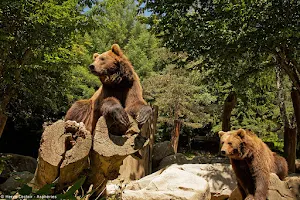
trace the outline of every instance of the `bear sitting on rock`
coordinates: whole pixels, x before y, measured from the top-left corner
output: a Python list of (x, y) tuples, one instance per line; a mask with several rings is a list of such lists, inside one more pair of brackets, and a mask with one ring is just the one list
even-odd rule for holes
[(288, 172), (288, 166), (286, 160), (282, 157), (271, 151), (265, 143), (260, 139), (252, 132), (249, 130), (239, 129), (237, 130), (225, 132), (221, 131), (220, 130), (219, 134), (222, 146), (221, 151), (222, 154), (228, 156), (230, 159), (232, 167), (236, 175), (238, 188), (242, 195), (243, 199), (250, 200), (266, 200), (270, 177), (270, 173), (275, 173), (282, 180), (287, 176)]

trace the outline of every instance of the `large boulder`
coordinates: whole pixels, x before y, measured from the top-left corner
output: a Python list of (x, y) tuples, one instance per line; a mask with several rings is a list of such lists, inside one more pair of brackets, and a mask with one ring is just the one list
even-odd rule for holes
[(293, 174), (289, 175), (285, 180), (286, 184), (287, 182), (288, 187), (298, 200), (300, 199), (300, 174)]
[(27, 156), (20, 155), (16, 154), (12, 154), (0, 153), (0, 157), (2, 161), (3, 160), (4, 169), (2, 173), (0, 175), (0, 184), (3, 183), (16, 172), (21, 172), (26, 171), (32, 173), (34, 173), (37, 166), (37, 160), (31, 157)]
[[(270, 184), (269, 186), (267, 199), (274, 200), (293, 200), (297, 199), (293, 193), (289, 189), (288, 185), (285, 181), (281, 181), (276, 174), (272, 173), (271, 172), (270, 180)], [(229, 199), (230, 200), (242, 200), (242, 197), (238, 189), (236, 188), (231, 195)]]
[(152, 165), (153, 169), (157, 168), (161, 160), (166, 157), (170, 155), (171, 155), (175, 154), (174, 150), (169, 140), (164, 142), (154, 144), (153, 148), (152, 157)]
[(180, 200), (210, 200), (210, 194), (209, 185), (205, 179), (201, 177), (189, 172), (184, 170), (181, 166), (177, 165), (173, 165), (164, 170), (160, 170), (156, 172), (137, 181), (129, 183), (123, 191), (122, 196), (122, 200), (138, 200), (142, 199), (147, 200), (171, 200)]
[(187, 164), (179, 166), (183, 169), (183, 170), (194, 174), (199, 176), (203, 178), (208, 182), (210, 189), (211, 195), (211, 199), (214, 200), (222, 200), (227, 199), (235, 188), (236, 186), (236, 180), (235, 175), (232, 168), (230, 164), (226, 164), (217, 163), (213, 164)]
[(168, 157), (163, 158), (159, 164), (158, 170), (159, 169), (161, 169), (170, 165), (175, 164), (187, 164), (191, 162), (185, 157), (186, 156), (180, 153), (175, 153), (177, 154), (166, 156)]
[(22, 172), (17, 172), (13, 173), (13, 175), (6, 180), (3, 184), (0, 184), (0, 191), (2, 191), (6, 193), (17, 190), (19, 188), (23, 185), (28, 183), (33, 177), (34, 176), (33, 173), (26, 171)]

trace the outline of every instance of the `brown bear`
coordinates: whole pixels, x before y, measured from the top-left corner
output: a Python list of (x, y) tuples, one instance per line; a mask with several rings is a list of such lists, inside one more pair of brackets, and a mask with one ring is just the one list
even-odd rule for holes
[(72, 120), (84, 123), (87, 129), (93, 133), (93, 131), (100, 116), (104, 116), (106, 120), (110, 133), (119, 135), (124, 133), (130, 125), (127, 113), (131, 115), (138, 123), (140, 127), (147, 121), (150, 116), (152, 111), (151, 107), (147, 105), (142, 95), (142, 89), (139, 78), (130, 62), (123, 53), (118, 44), (113, 44), (110, 50), (101, 54), (95, 53), (93, 56), (93, 62), (89, 67), (91, 72), (98, 77), (102, 83), (102, 85), (89, 100), (80, 100), (74, 103), (68, 111), (65, 117), (65, 120)]
[(237, 180), (237, 185), (240, 192), (243, 198), (247, 200), (266, 200), (269, 182), (270, 173), (275, 173), (282, 180), (287, 176), (288, 172), (288, 166), (286, 160), (282, 157), (277, 155), (269, 149), (267, 145), (252, 132), (249, 130), (239, 129), (235, 130), (226, 132), (220, 131), (219, 134), (222, 147), (221, 148), (221, 153), (229, 157), (231, 162), (232, 167), (235, 173)]

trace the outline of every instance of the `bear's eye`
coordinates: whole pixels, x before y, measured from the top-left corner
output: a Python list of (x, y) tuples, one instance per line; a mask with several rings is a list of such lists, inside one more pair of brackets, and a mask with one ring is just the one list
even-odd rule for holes
[(230, 142), (228, 142), (228, 145), (232, 145), (232, 143)]
[(99, 59), (103, 61), (104, 61), (104, 57), (100, 57)]
[(222, 146), (224, 143), (225, 142), (221, 142)]

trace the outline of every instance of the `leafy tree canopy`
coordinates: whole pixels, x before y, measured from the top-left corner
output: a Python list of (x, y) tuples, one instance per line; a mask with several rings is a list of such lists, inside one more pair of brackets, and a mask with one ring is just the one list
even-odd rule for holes
[(170, 1), (166, 0), (162, 1), (150, 0), (146, 0), (146, 8), (153, 12), (149, 20), (155, 32), (164, 39), (164, 42), (175, 51), (184, 51), (195, 57), (204, 54), (208, 54), (216, 59), (226, 60), (230, 62), (234, 59), (239, 58), (242, 54), (250, 51), (258, 55), (263, 55), (267, 52), (274, 53), (284, 45), (288, 46), (293, 53), (289, 56), (296, 56), (296, 50), (299, 51), (300, 45), (299, 41), (300, 5), (299, 1), (264, 0), (254, 1), (228, 1), (216, 0), (200, 1), (196, 0), (182, 1)]
[[(40, 113), (41, 118), (48, 116), (50, 111), (53, 113), (58, 112), (65, 101), (64, 95), (67, 89), (65, 83), (69, 80), (70, 74), (68, 73), (69, 67), (73, 62), (70, 58), (74, 36), (87, 30), (92, 26), (93, 20), (82, 12), (85, 6), (91, 5), (95, 1), (79, 0), (48, 0), (44, 1), (36, 0), (4, 0), (0, 2), (0, 52), (1, 56), (0, 61), (0, 117), (7, 115), (16, 117), (22, 119), (26, 119), (34, 113)], [(0, 125), (3, 129), (6, 120), (1, 120)], [(2, 130), (0, 130), (1, 136)]]

